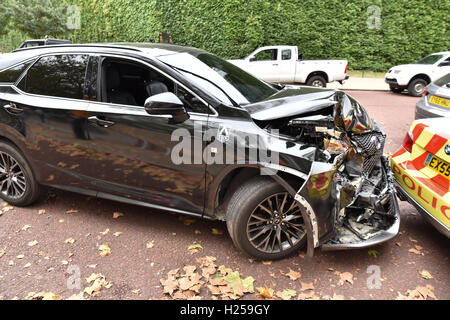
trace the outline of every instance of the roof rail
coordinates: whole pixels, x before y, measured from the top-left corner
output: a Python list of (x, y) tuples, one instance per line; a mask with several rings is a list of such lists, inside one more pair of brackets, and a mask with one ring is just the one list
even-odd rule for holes
[(136, 47), (124, 46), (108, 44), (59, 44), (55, 45), (49, 45), (24, 48), (17, 49), (11, 52), (21, 52), (30, 50), (36, 50), (50, 48), (56, 48), (54, 47), (61, 48), (65, 47), (70, 48), (72, 47), (77, 48), (81, 47), (88, 48), (103, 48), (118, 49), (134, 51), (138, 52), (142, 52), (142, 50)]

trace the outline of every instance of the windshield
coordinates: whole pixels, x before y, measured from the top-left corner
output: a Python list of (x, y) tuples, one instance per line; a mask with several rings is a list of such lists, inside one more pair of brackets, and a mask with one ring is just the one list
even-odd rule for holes
[[(190, 73), (202, 78), (207, 79), (223, 90), (230, 98), (240, 105), (258, 102), (264, 100), (278, 92), (277, 90), (232, 64), (211, 54), (202, 52), (198, 53), (196, 52), (190, 54), (184, 53), (161, 56), (158, 57), (159, 60), (176, 68), (185, 73)], [(228, 104), (229, 101), (224, 94), (218, 94), (219, 90), (211, 90), (211, 85), (207, 86), (207, 81), (194, 77), (189, 78), (198, 85), (217, 97), (221, 101)]]
[(415, 64), (421, 64), (430, 65), (434, 64), (438, 61), (443, 57), (443, 55), (439, 55), (435, 54), (436, 55), (430, 55), (416, 62)]

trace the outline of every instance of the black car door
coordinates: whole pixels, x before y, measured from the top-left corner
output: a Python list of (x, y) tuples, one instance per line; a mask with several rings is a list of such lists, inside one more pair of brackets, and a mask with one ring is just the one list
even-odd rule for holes
[[(132, 59), (108, 57), (99, 57), (98, 78), (98, 102), (92, 101), (89, 107), (89, 138), (99, 160), (95, 166), (98, 171), (98, 180), (99, 196), (124, 201), (130, 200), (171, 209), (175, 211), (202, 214), (204, 207), (206, 165), (201, 160), (196, 163), (180, 163), (172, 157), (173, 148), (180, 142), (172, 140), (172, 134), (177, 130), (186, 136), (191, 144), (190, 154), (197, 152), (201, 156), (203, 148), (202, 134), (208, 120), (208, 106), (191, 94), (188, 90), (162, 74), (149, 65)], [(145, 99), (151, 95), (168, 91), (176, 91), (178, 95), (192, 109), (191, 119), (179, 124), (174, 123), (169, 116), (159, 116), (149, 115), (143, 107)]]
[(87, 112), (89, 101), (85, 100), (85, 79), (89, 58), (88, 54), (58, 54), (42, 56), (38, 59), (19, 80), (15, 88), (18, 94), (10, 95), (11, 102), (18, 109), (17, 116), (22, 118), (25, 125), (24, 131), (26, 136), (29, 153), (39, 169), (36, 173), (40, 183), (68, 190), (82, 192), (94, 195), (95, 185), (91, 183), (91, 177), (94, 170), (91, 166), (89, 160), (90, 151), (86, 147), (87, 136), (86, 132)]

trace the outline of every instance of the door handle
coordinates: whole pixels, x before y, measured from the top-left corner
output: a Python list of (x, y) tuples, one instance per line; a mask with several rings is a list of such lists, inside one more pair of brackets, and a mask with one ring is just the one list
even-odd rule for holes
[(273, 66), (278, 66), (278, 64), (273, 64)]
[(9, 103), (11, 104), (4, 105), (3, 108), (9, 113), (15, 115), (23, 113), (24, 110), (20, 107), (18, 107), (13, 103)]
[(88, 118), (88, 121), (102, 127), (107, 128), (115, 124), (115, 122), (110, 121), (98, 118), (97, 116), (93, 116)]

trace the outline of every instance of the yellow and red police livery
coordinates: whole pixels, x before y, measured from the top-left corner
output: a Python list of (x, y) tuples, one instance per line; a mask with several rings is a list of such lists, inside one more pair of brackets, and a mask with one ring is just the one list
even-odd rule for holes
[(411, 129), (407, 134), (400, 149), (392, 156), (391, 165), (396, 181), (397, 194), (401, 200), (410, 202), (442, 233), (450, 238), (450, 118), (434, 118), (430, 119), (417, 120), (412, 124)]

